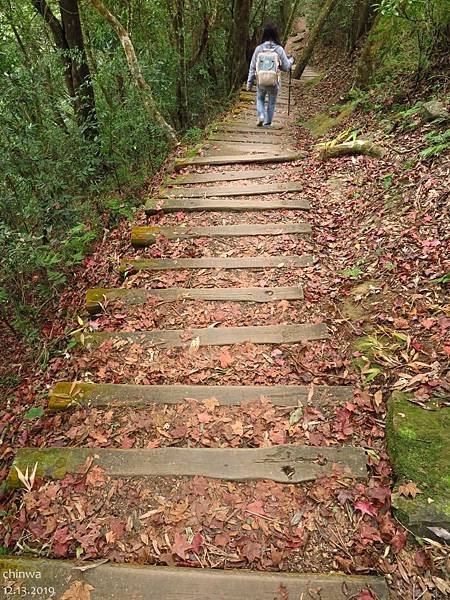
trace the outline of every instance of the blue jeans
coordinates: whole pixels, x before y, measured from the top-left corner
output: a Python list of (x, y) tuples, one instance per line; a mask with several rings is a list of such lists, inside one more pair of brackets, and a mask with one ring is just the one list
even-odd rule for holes
[[(272, 122), (275, 110), (278, 91), (277, 87), (268, 87), (258, 86), (256, 93), (256, 106), (259, 119), (263, 119), (265, 125), (270, 125)], [(267, 107), (267, 111), (265, 106), (266, 95), (268, 96)]]

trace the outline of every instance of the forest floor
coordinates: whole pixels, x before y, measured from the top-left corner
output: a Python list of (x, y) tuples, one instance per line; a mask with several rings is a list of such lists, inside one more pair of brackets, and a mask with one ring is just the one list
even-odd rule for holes
[[(265, 481), (238, 483), (202, 477), (109, 478), (97, 466), (53, 482), (36, 481), (32, 491), (3, 492), (0, 532), (5, 551), (50, 557), (105, 558), (115, 562), (275, 571), (342, 572), (352, 574), (385, 574), (393, 598), (408, 600), (445, 598), (450, 591), (446, 578), (450, 567), (447, 549), (437, 541), (414, 542), (390, 510), (394, 478), (385, 445), (386, 401), (393, 390), (410, 391), (413, 402), (422, 406), (436, 399), (449, 406), (450, 307), (445, 286), (433, 281), (449, 272), (448, 160), (442, 155), (419, 158), (433, 125), (423, 123), (417, 113), (405, 118), (388, 97), (383, 112), (360, 104), (321, 137), (315, 137), (304, 123), (325, 111), (333, 118), (340, 113), (349, 87), (345, 64), (314, 83), (295, 89), (295, 123), (290, 126), (298, 149), (307, 153), (304, 160), (272, 166), (271, 182), (301, 182), (301, 197), (309, 200), (312, 208), (304, 218), (313, 226), (311, 236), (284, 235), (253, 238), (169, 240), (162, 238), (147, 248), (133, 251), (129, 243), (129, 222), (106, 234), (62, 295), (59, 309), (41, 332), (50, 346), (76, 328), (100, 332), (309, 323), (326, 323), (331, 335), (326, 340), (274, 345), (244, 343), (225, 347), (151, 348), (136, 344), (126, 349), (110, 340), (95, 348), (74, 346), (72, 342), (50, 357), (45, 372), (30, 361), (23, 366), (23, 349), (14, 346), (1, 367), (5, 374), (12, 364), (22, 380), (1, 404), (1, 475), (5, 477), (16, 447), (157, 448), (161, 447), (248, 448), (287, 444), (333, 447), (344, 444), (365, 447), (369, 457), (369, 477), (361, 483), (338, 472), (301, 485)], [(263, 399), (244, 406), (221, 406), (213, 399), (147, 408), (81, 408), (56, 414), (45, 412), (49, 390), (59, 380), (145, 384), (258, 385), (353, 386), (354, 398), (298, 410), (274, 405)], [(152, 300), (136, 307), (110, 302), (98, 316), (85, 316), (84, 294), (89, 287), (118, 287), (123, 284), (117, 269), (120, 258), (154, 258), (294, 255), (313, 254), (317, 261), (311, 266), (285, 269), (141, 271), (127, 278), (125, 288), (304, 286), (305, 300), (253, 303)], [(345, 128), (358, 129), (386, 148), (384, 158), (346, 157), (320, 162), (313, 148), (316, 142), (331, 139)], [(296, 222), (297, 211), (189, 213), (189, 225)], [(136, 224), (179, 225), (185, 215), (161, 213), (149, 219), (139, 212)], [(395, 493), (414, 496), (421, 489), (404, 487)], [(216, 167), (221, 172), (255, 166)], [(358, 600), (375, 598), (369, 591), (360, 593)], [(149, 194), (161, 183), (159, 178), (150, 184)], [(370, 337), (369, 347), (357, 343)], [(214, 172), (210, 166), (196, 172)]]

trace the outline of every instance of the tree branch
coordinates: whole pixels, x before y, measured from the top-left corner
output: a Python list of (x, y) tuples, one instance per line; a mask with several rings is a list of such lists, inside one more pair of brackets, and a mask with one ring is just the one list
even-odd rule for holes
[(121, 42), (126, 58), (130, 74), (135, 84), (143, 93), (143, 99), (144, 105), (150, 117), (158, 123), (169, 141), (176, 143), (177, 139), (174, 130), (166, 121), (159, 111), (154, 100), (151, 88), (145, 80), (139, 65), (137, 57), (131, 40), (127, 31), (118, 20), (105, 6), (101, 0), (89, 0), (100, 15), (109, 23)]
[(53, 13), (45, 0), (31, 0), (34, 7), (41, 15), (45, 21), (49, 26), (52, 32), (56, 44), (59, 48), (64, 50), (68, 50), (68, 47), (61, 24), (58, 20)]

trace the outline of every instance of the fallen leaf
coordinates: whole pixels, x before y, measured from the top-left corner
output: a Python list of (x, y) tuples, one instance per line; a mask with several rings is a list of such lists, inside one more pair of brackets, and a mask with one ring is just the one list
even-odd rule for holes
[(174, 542), (171, 547), (172, 554), (175, 554), (181, 558), (186, 560), (186, 552), (191, 548), (191, 544), (186, 538), (186, 536), (180, 533), (175, 533)]
[(220, 353), (219, 357), (221, 368), (226, 368), (232, 364), (233, 360), (233, 359), (228, 349), (229, 348), (223, 348)]
[(80, 581), (76, 581), (72, 583), (69, 589), (65, 591), (59, 600), (91, 600), (91, 592), (94, 588), (94, 587), (86, 583)]
[(373, 517), (377, 516), (378, 511), (377, 510), (375, 506), (371, 503), (367, 501), (362, 501), (360, 500), (355, 503), (354, 507), (355, 509), (361, 511), (362, 515), (366, 514)]
[(422, 493), (420, 489), (418, 488), (414, 482), (410, 482), (408, 483), (399, 485), (397, 489), (397, 492), (402, 496), (415, 498), (416, 494)]

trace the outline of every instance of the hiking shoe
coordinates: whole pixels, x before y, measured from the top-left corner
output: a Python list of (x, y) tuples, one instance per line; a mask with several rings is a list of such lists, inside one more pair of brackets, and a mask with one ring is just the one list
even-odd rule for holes
[(257, 127), (259, 127), (263, 126), (264, 122), (264, 119), (263, 118), (259, 118), (257, 122)]
[(263, 124), (264, 128), (269, 128), (271, 125), (271, 123), (265, 123)]

